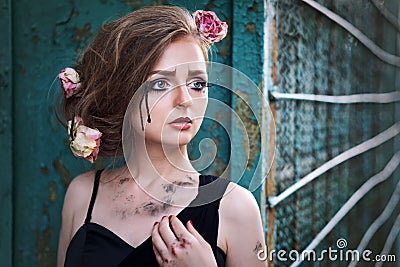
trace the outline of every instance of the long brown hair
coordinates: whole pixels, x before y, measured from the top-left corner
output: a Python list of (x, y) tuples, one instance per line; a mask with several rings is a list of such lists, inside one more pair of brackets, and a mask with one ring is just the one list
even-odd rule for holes
[(170, 43), (184, 37), (191, 37), (198, 41), (206, 60), (208, 60), (208, 50), (211, 45), (200, 37), (192, 15), (184, 8), (172, 6), (152, 6), (128, 14), (102, 27), (75, 67), (80, 76), (82, 87), (82, 94), (63, 100), (63, 113), (65, 120), (71, 120), (73, 116), (80, 116), (86, 126), (99, 129), (102, 133), (99, 157), (114, 157), (122, 154), (122, 128), (123, 120), (128, 104), (135, 92), (146, 80), (155, 64)]

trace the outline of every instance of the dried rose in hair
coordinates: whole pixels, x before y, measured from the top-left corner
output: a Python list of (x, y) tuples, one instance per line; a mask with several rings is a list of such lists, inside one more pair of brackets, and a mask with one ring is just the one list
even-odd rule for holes
[(214, 12), (210, 11), (197, 10), (197, 11), (193, 13), (196, 25), (201, 36), (210, 43), (218, 42), (222, 40), (227, 34), (228, 26), (226, 22), (221, 22), (217, 16)]
[(81, 87), (79, 74), (72, 68), (66, 68), (62, 70), (61, 70), (58, 76), (58, 77), (61, 82), (61, 88), (63, 89), (65, 97), (68, 98), (74, 95), (79, 91), (80, 87)]
[(100, 142), (100, 138), (103, 134), (96, 129), (93, 129), (83, 125), (83, 122), (81, 118), (75, 116), (73, 120), (68, 121), (68, 132), (70, 136), (70, 146), (71, 150), (76, 157), (80, 158), (84, 158), (88, 160), (92, 163), (96, 160), (99, 152)]

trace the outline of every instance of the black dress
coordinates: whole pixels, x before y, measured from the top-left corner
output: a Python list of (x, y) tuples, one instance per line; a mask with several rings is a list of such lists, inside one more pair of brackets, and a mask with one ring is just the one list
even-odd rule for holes
[[(151, 267), (159, 267), (152, 246), (151, 236), (138, 246), (133, 247), (127, 243), (110, 230), (98, 224), (91, 222), (91, 216), (98, 189), (100, 179), (101, 171), (97, 171), (95, 176), (92, 196), (85, 221), (73, 237), (67, 249), (64, 267), (79, 267), (83, 266), (88, 267), (132, 267), (136, 266)], [(229, 181), (225, 179), (210, 175), (199, 175), (199, 187), (198, 194), (188, 207), (185, 208), (176, 216), (184, 223), (191, 219), (196, 229), (210, 245), (212, 249), (218, 265), (220, 267), (225, 265), (226, 254), (217, 246), (218, 228), (219, 220), (218, 213), (220, 201), (225, 191)]]

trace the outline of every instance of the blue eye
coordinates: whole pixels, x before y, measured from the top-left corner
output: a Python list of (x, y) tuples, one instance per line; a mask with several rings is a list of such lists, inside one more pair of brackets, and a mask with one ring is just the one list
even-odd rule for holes
[(208, 87), (208, 85), (206, 81), (200, 80), (196, 80), (194, 81), (193, 81), (187, 84), (188, 87), (195, 90), (202, 90), (206, 87)]
[(153, 81), (150, 82), (150, 89), (155, 90), (160, 90), (158, 91), (167, 90), (165, 89), (169, 88), (170, 84), (169, 85), (168, 81), (161, 79)]

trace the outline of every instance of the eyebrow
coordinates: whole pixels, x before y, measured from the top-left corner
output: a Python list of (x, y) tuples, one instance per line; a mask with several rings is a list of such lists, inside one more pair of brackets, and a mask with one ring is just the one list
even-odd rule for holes
[(207, 73), (203, 70), (189, 70), (189, 76), (196, 76), (203, 75), (207, 75)]
[(163, 70), (155, 70), (150, 72), (149, 75), (154, 75), (154, 74), (166, 76), (175, 76), (176, 72), (176, 69), (171, 71)]
[[(155, 74), (169, 77), (177, 75), (176, 74), (176, 69), (174, 70), (169, 71), (167, 70), (155, 70), (150, 72), (149, 74), (150, 76)], [(189, 70), (188, 76), (192, 76), (207, 75), (207, 73), (203, 70)]]

